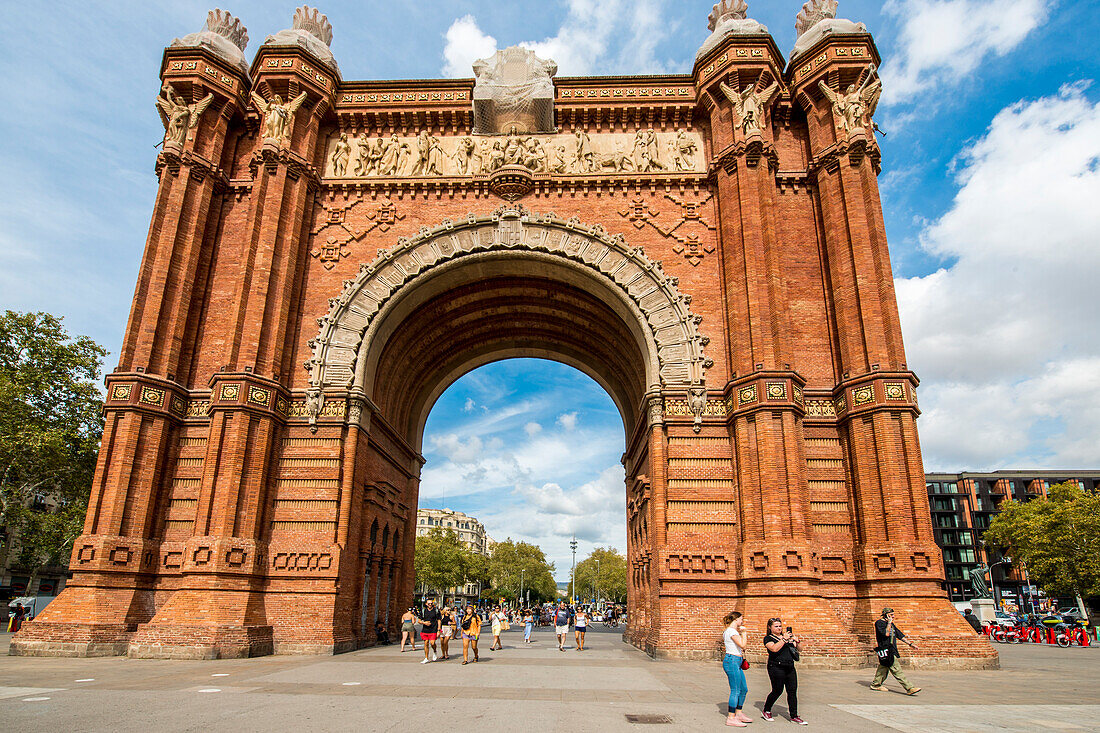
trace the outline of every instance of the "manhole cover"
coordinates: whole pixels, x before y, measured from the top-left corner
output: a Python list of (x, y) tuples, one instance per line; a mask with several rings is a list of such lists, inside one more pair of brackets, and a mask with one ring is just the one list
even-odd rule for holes
[(638, 724), (670, 724), (674, 721), (667, 715), (649, 714), (625, 714), (627, 722)]

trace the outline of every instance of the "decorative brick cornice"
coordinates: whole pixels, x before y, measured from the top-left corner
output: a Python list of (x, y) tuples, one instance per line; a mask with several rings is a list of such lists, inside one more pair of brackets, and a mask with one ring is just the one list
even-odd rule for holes
[(248, 372), (240, 373), (219, 372), (210, 379), (209, 413), (222, 411), (245, 410), (283, 421), (287, 419), (291, 410), (290, 392), (278, 382)]
[(136, 411), (169, 418), (177, 421), (186, 418), (188, 398), (187, 390), (173, 381), (147, 374), (137, 372), (133, 373), (113, 373), (107, 376), (106, 381), (107, 392), (104, 407), (105, 414), (116, 411)]
[(724, 399), (727, 421), (736, 419), (763, 410), (792, 410), (801, 415), (805, 413), (805, 379), (795, 372), (786, 370), (760, 370), (731, 381), (726, 387)]

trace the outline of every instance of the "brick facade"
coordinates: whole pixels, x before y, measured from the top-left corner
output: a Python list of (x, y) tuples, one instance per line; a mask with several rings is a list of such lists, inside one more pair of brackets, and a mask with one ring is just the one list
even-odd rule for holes
[[(613, 155), (563, 168), (488, 174), (420, 171), (413, 175), (352, 175), (336, 175), (333, 148), (341, 132), (355, 138), (436, 136), (449, 146), (471, 133), (473, 81), (347, 82), (304, 47), (262, 45), (247, 74), (201, 47), (169, 47), (160, 72), (188, 102), (214, 98), (187, 140), (157, 157), (159, 188), (120, 363), (107, 380), (106, 426), (85, 531), (74, 545), (71, 584), (12, 644), (12, 653), (216, 657), (285, 652), (338, 652), (372, 644), (376, 620), (394, 628), (413, 591), (412, 559), (423, 425), (433, 401), (452, 381), (476, 366), (509, 356), (542, 356), (578, 366), (606, 388), (625, 418), (631, 616), (625, 639), (659, 656), (715, 656), (723, 613), (742, 610), (756, 632), (777, 613), (809, 638), (807, 658), (825, 664), (864, 664), (878, 608), (891, 604), (922, 646), (913, 663), (986, 667), (998, 658), (949, 605), (923, 485), (914, 376), (905, 362), (878, 189), (879, 152), (872, 135), (843, 133), (817, 82), (839, 89), (863, 79), (878, 56), (869, 34), (829, 35), (788, 69), (769, 35), (730, 36), (710, 50), (687, 76), (556, 79), (557, 140), (654, 132), (652, 147), (628, 166)], [(737, 89), (774, 82), (780, 86), (761, 131), (747, 136), (719, 82)], [(270, 140), (250, 93), (303, 100), (283, 142)], [(701, 141), (693, 159), (673, 163), (678, 130)]]

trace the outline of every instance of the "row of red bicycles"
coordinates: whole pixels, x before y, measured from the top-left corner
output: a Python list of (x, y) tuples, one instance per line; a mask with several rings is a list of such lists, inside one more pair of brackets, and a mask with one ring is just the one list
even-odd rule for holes
[(1009, 624), (994, 624), (985, 626), (984, 630), (991, 640), (1000, 643), (1031, 643), (1055, 645), (1065, 648), (1076, 646), (1087, 647), (1091, 646), (1091, 640), (1088, 629), (1062, 624), (1052, 627), (1042, 626), (1021, 626)]

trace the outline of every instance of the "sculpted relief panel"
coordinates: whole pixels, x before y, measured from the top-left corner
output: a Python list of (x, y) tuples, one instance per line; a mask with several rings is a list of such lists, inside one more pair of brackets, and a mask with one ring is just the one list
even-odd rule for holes
[(580, 130), (570, 133), (526, 135), (513, 130), (509, 134), (494, 136), (438, 136), (422, 130), (416, 137), (394, 135), (374, 137), (340, 133), (329, 138), (326, 157), (325, 178), (468, 176), (488, 175), (505, 166), (519, 166), (536, 173), (564, 175), (589, 175), (621, 173), (705, 172), (702, 137), (699, 133), (686, 131), (658, 132), (650, 129), (629, 133), (587, 133)]

